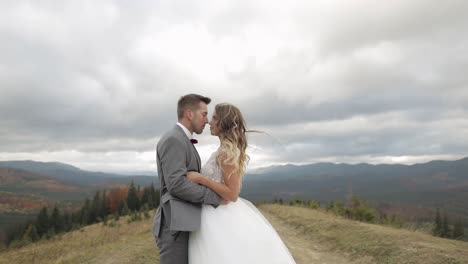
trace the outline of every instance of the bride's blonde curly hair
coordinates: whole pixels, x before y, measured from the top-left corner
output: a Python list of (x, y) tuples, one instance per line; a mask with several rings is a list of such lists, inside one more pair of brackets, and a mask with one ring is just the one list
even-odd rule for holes
[(222, 164), (235, 167), (230, 175), (227, 175), (228, 179), (233, 173), (238, 173), (240, 177), (240, 184), (242, 184), (242, 178), (247, 164), (249, 160), (249, 157), (246, 153), (247, 146), (246, 127), (245, 121), (239, 109), (234, 105), (226, 103), (222, 103), (215, 106), (215, 111), (218, 121), (217, 126), (219, 130), (220, 147), (216, 161), (219, 167), (223, 168)]

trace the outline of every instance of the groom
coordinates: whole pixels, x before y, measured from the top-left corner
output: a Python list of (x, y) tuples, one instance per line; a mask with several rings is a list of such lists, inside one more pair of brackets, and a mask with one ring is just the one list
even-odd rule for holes
[(154, 217), (152, 231), (160, 251), (160, 264), (188, 264), (188, 246), (189, 232), (200, 229), (202, 204), (211, 204), (216, 207), (223, 202), (221, 197), (206, 187), (194, 183), (188, 180), (186, 176), (187, 172), (192, 171), (200, 172), (201, 166), (200, 156), (193, 144), (197, 142), (192, 137), (193, 132), (200, 135), (208, 121), (208, 114), (207, 105), (211, 102), (210, 98), (195, 94), (188, 94), (179, 99), (177, 107), (178, 123), (160, 139), (157, 145), (157, 164), (160, 183), (161, 203)]

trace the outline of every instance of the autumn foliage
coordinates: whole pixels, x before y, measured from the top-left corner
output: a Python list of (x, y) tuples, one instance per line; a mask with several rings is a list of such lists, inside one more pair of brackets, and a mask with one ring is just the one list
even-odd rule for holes
[(106, 198), (106, 202), (111, 213), (113, 214), (117, 211), (120, 204), (126, 201), (128, 193), (129, 188), (127, 187), (123, 187), (121, 188), (116, 188), (109, 191)]

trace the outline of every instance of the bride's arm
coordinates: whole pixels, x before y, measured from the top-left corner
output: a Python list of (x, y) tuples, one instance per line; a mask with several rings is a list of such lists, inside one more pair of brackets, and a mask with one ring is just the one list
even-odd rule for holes
[[(216, 182), (209, 178), (197, 172), (190, 172), (186, 175), (190, 180), (194, 182), (205, 186), (214, 191), (224, 199), (235, 203), (239, 195), (240, 189), (239, 173), (233, 173), (234, 167), (230, 166), (223, 165), (223, 170), (224, 183), (220, 183)], [(233, 175), (229, 176), (231, 174)]]

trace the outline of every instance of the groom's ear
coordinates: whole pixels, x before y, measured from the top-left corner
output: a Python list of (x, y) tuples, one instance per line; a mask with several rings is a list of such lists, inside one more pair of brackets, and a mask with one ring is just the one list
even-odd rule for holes
[(185, 114), (184, 114), (187, 119), (191, 121), (193, 119), (194, 115), (194, 113), (192, 109), (188, 108), (185, 110)]

